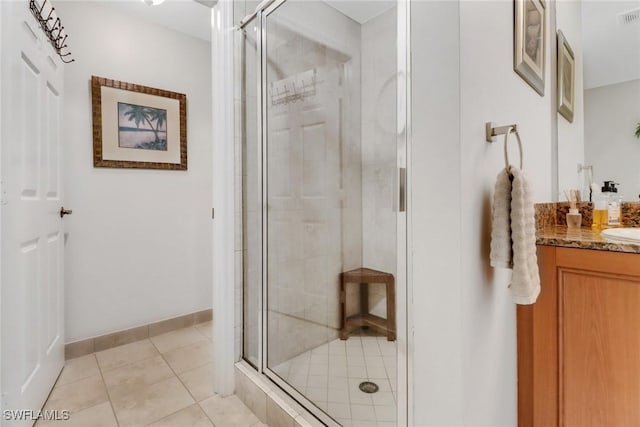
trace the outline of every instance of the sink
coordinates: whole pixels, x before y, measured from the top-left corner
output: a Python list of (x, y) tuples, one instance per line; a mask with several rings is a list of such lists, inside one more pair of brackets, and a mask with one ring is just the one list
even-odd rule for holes
[(602, 230), (601, 235), (603, 237), (612, 240), (629, 243), (636, 243), (640, 244), (640, 228), (611, 228)]

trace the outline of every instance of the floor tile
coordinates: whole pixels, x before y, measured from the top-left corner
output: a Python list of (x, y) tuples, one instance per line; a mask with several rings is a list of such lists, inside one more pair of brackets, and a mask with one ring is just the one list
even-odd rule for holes
[(166, 361), (177, 374), (199, 367), (211, 362), (213, 355), (211, 342), (206, 340), (204, 341), (198, 341), (184, 347), (177, 348), (167, 352), (163, 355)]
[(242, 403), (238, 397), (234, 395), (225, 398), (215, 395), (199, 403), (204, 411), (209, 417), (216, 427), (250, 427), (260, 422), (258, 418)]
[(107, 401), (92, 407), (84, 409), (80, 411), (71, 413), (68, 420), (41, 422), (36, 423), (36, 427), (85, 427), (89, 426), (94, 427), (118, 427), (110, 402)]
[(89, 355), (69, 360), (65, 364), (61, 374), (56, 383), (57, 387), (63, 385), (82, 379), (101, 374), (94, 354)]
[(172, 377), (131, 394), (119, 396), (112, 399), (113, 405), (120, 427), (130, 427), (144, 425), (154, 422), (195, 403), (190, 395), (178, 378)]
[[(376, 426), (376, 419), (351, 419), (351, 406), (348, 415), (344, 412), (339, 415), (332, 413), (332, 404), (353, 404), (357, 407), (366, 406), (370, 407), (368, 416), (361, 415), (360, 418), (375, 418), (374, 403), (379, 406), (395, 408), (395, 399), (392, 390), (396, 383), (396, 343), (386, 341), (386, 337), (368, 336), (353, 336), (345, 341), (336, 340), (303, 353), (288, 361), (284, 362), (275, 369), (288, 383), (301, 391), (317, 405), (323, 404), (330, 415), (353, 426), (360, 425)], [(372, 381), (379, 385), (380, 391), (373, 394), (364, 393), (359, 388), (359, 384), (364, 381)], [(324, 379), (327, 375), (327, 396), (328, 404), (321, 399), (324, 394)], [(391, 415), (384, 413), (383, 417), (389, 418)], [(280, 369), (289, 365), (290, 369)]]
[(199, 342), (203, 342), (207, 341), (206, 337), (194, 327), (186, 328), (166, 333), (149, 338), (161, 353), (166, 353), (175, 349)]
[(199, 402), (214, 395), (213, 386), (213, 364), (209, 363), (200, 367), (181, 373), (179, 377), (185, 386), (197, 402)]
[[(380, 393), (381, 392), (388, 392), (392, 391), (392, 388), (389, 381), (387, 380), (376, 380), (376, 384), (378, 385)], [(394, 380), (394, 384), (395, 386), (395, 382)]]
[(355, 347), (360, 346), (362, 345), (362, 341), (360, 337), (356, 336), (355, 336), (347, 339), (345, 342), (346, 347)]
[(347, 378), (341, 377), (329, 377), (328, 382), (328, 388), (331, 389), (348, 389), (349, 385)]
[(327, 376), (317, 375), (309, 375), (308, 378), (307, 383), (307, 387), (320, 388), (327, 388), (328, 386), (328, 378)]
[(202, 409), (198, 404), (194, 404), (160, 420), (148, 425), (148, 427), (213, 427), (213, 425)]
[(390, 356), (395, 357), (396, 355), (397, 350), (396, 346), (394, 342), (389, 342), (388, 345), (381, 345), (380, 347), (380, 351), (383, 356)]
[(396, 420), (396, 406), (375, 406), (375, 410), (376, 418), (378, 422), (383, 421), (387, 422), (391, 422)]
[(367, 376), (367, 371), (365, 366), (349, 366), (348, 371), (348, 377), (351, 378), (366, 378)]
[(372, 394), (365, 393), (358, 389), (351, 388), (349, 392), (349, 400), (352, 404), (356, 404), (373, 405), (373, 401), (371, 395)]
[(163, 380), (173, 377), (174, 373), (165, 362), (161, 355), (156, 356), (138, 361), (133, 363), (104, 373), (103, 376), (107, 388), (112, 399), (117, 398), (123, 395), (130, 394)]
[(109, 400), (105, 386), (100, 375), (94, 376), (63, 385), (54, 387), (45, 405), (45, 409), (58, 410), (67, 410), (75, 412), (100, 404)]
[(328, 363), (326, 364), (311, 364), (309, 370), (309, 375), (318, 375), (327, 376), (328, 374)]
[(382, 392), (380, 391), (373, 394), (372, 393), (372, 397), (374, 405), (382, 406), (391, 405), (395, 405), (395, 400), (393, 394), (390, 392)]
[(307, 384), (307, 376), (305, 375), (298, 375), (294, 376), (289, 376), (287, 380), (286, 380), (290, 385), (299, 390), (304, 390)]
[(364, 355), (354, 356), (349, 355), (347, 358), (347, 363), (348, 367), (355, 366), (366, 366), (365, 360), (363, 356)]
[(326, 354), (317, 354), (312, 352), (312, 354), (310, 358), (310, 363), (313, 364), (322, 364), (326, 365), (328, 364), (329, 356)]
[(195, 325), (196, 329), (208, 338), (212, 339), (213, 326), (211, 321), (207, 322)]
[(333, 366), (335, 365), (333, 365), (329, 367), (329, 376), (336, 377), (346, 377), (347, 375), (348, 370), (346, 364), (342, 365)]
[(98, 364), (103, 373), (132, 363), (141, 360), (149, 358), (158, 355), (158, 351), (148, 339), (116, 347), (95, 353), (98, 363)]
[(365, 359), (367, 368), (370, 367), (383, 367), (384, 365), (383, 359), (382, 356), (365, 356)]
[(352, 420), (365, 421), (376, 421), (376, 417), (374, 407), (369, 405), (364, 405), (352, 404), (350, 410), (351, 408), (351, 416)]
[(332, 417), (344, 419), (351, 419), (351, 415), (350, 406), (348, 403), (341, 403), (329, 402), (328, 405), (329, 412)]
[(349, 393), (347, 389), (343, 389), (329, 389), (328, 392), (328, 400), (331, 404), (331, 402), (338, 403), (349, 403)]
[(384, 367), (382, 366), (368, 366), (366, 367), (367, 371), (367, 377), (370, 379), (388, 379), (388, 376), (386, 371)]
[(342, 354), (344, 355), (330, 355), (329, 358), (329, 366), (347, 365), (347, 355)]
[(319, 402), (323, 401), (326, 402), (328, 397), (328, 392), (327, 388), (320, 388), (308, 387), (304, 394), (306, 398), (314, 402)]

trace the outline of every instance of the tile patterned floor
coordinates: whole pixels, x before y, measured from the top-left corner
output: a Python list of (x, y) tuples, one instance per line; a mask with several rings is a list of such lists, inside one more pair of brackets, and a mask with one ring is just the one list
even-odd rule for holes
[[(390, 427), (396, 425), (396, 342), (388, 342), (385, 337), (365, 336), (351, 336), (346, 342), (337, 339), (300, 355), (275, 367), (275, 372), (345, 427)], [(371, 381), (379, 385), (379, 391), (372, 394), (363, 393), (359, 388), (359, 384), (364, 381)]]
[(45, 409), (70, 410), (70, 420), (64, 421), (37, 422), (36, 427), (62, 426), (77, 427), (136, 427), (140, 426), (167, 427), (253, 427), (264, 426), (250, 410), (235, 396), (223, 398), (213, 393), (211, 382), (211, 322), (171, 332), (67, 361), (63, 371), (45, 405)]

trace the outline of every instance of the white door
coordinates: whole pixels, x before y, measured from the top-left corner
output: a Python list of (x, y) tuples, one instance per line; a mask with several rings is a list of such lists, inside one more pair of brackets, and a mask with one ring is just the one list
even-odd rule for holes
[[(3, 397), (3, 410), (40, 410), (64, 364), (63, 305), (63, 258), (64, 236), (60, 210), (62, 205), (60, 131), (63, 85), (62, 64), (29, 10), (28, 1), (8, 2), (1, 2), (2, 58), (1, 81), (2, 88), (1, 135), (2, 208), (1, 217), (2, 264), (1, 273), (1, 381)], [(22, 426), (34, 424), (32, 420), (10, 421), (4, 419), (2, 426)]]
[[(282, 103), (274, 102), (273, 93), (277, 91), (277, 83), (273, 84), (267, 102), (268, 131), (267, 146), (267, 181), (268, 209), (267, 220), (268, 264), (267, 269), (268, 285), (269, 335), (267, 364), (282, 376), (286, 365), (279, 365), (302, 352), (323, 345), (339, 326), (338, 312), (338, 278), (343, 266), (342, 217), (343, 213), (342, 198), (343, 190), (342, 163), (345, 157), (341, 131), (342, 78), (344, 65), (340, 64), (315, 68), (315, 93), (297, 101)], [(296, 339), (291, 339), (293, 331), (297, 331)]]

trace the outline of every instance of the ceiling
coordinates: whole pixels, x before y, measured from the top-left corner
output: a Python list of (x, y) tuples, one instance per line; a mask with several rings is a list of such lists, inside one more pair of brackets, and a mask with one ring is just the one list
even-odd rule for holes
[(640, 20), (630, 24), (619, 24), (617, 15), (640, 7), (640, 0), (626, 1), (607, 0), (603, 1), (589, 0), (582, 0), (582, 19), (584, 63), (584, 87), (587, 89), (636, 79), (640, 79)]
[(140, 0), (93, 0), (99, 2), (101, 6), (107, 7), (120, 13), (172, 29), (205, 41), (211, 41), (211, 9), (204, 5), (191, 0), (165, 0), (165, 2), (156, 6), (148, 6)]
[[(148, 6), (139, 0), (91, 0), (97, 1), (102, 5), (118, 12), (169, 28), (206, 41), (211, 41), (211, 27), (210, 8), (194, 0), (167, 0), (158, 6)], [(322, 0), (326, 3), (358, 23), (362, 24), (395, 6), (396, 2), (392, 0)]]
[(391, 0), (322, 0), (326, 3), (360, 24), (362, 24), (394, 7), (397, 1)]

